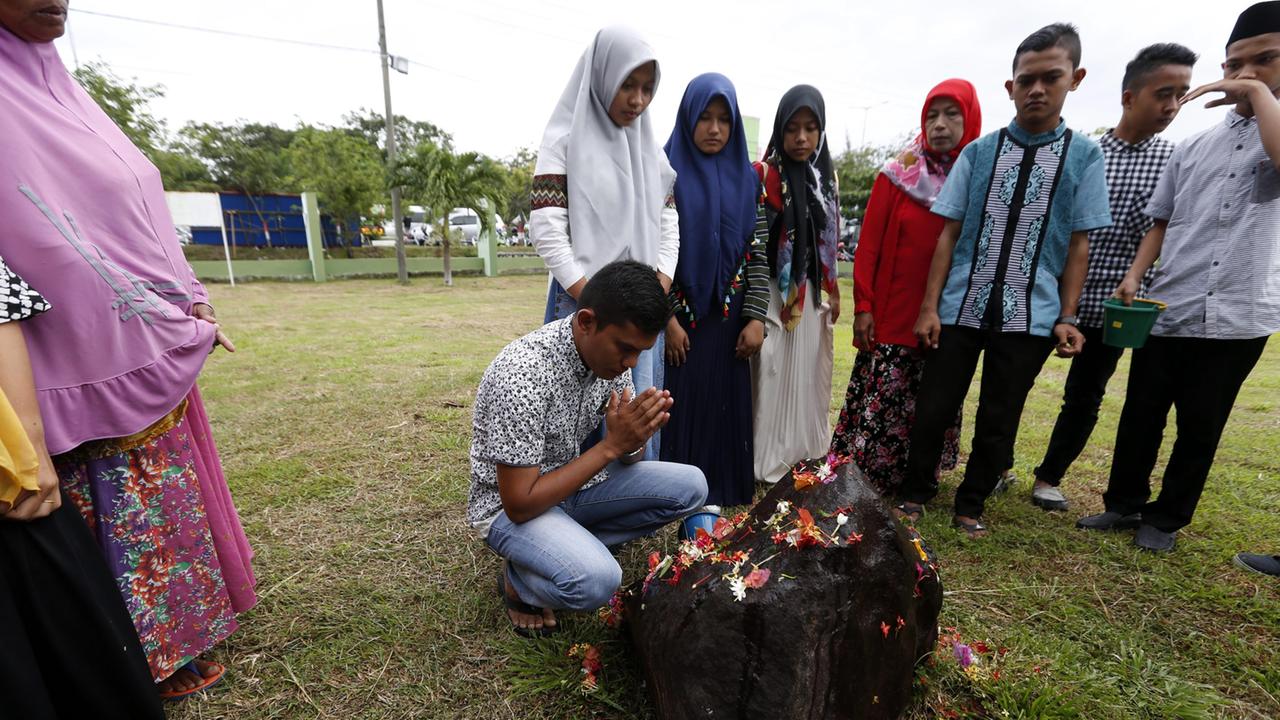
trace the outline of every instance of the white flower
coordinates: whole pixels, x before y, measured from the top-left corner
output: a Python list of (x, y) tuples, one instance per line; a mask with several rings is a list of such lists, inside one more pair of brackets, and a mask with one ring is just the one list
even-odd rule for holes
[(847, 515), (843, 513), (839, 513), (836, 518), (838, 527), (843, 526), (847, 523), (849, 519)]
[(833, 470), (830, 464), (825, 462), (818, 468), (817, 474), (819, 478), (824, 480), (832, 475)]
[(730, 589), (736, 601), (741, 602), (745, 597), (745, 592), (746, 588), (744, 579), (739, 575), (734, 575), (729, 578), (730, 584)]
[(790, 512), (791, 506), (789, 502), (784, 500), (785, 501), (780, 501), (777, 505), (777, 512), (780, 513), (785, 514)]

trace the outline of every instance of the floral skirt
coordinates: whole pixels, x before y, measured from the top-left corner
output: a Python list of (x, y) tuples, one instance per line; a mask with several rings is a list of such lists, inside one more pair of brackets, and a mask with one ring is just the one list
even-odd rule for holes
[[(832, 439), (831, 452), (851, 457), (874, 487), (885, 495), (892, 495), (901, 485), (905, 477), (909, 450), (909, 436), (915, 416), (915, 407), (924, 365), (923, 355), (917, 349), (891, 344), (877, 344), (871, 352), (859, 351), (856, 357), (845, 399)], [(938, 474), (957, 467), (961, 416), (960, 412), (945, 436)]]
[[(238, 538), (229, 554), (215, 542), (214, 533), (221, 528), (226, 535), (228, 518), (212, 516), (224, 511), (225, 500), (214, 494), (210, 499), (217, 507), (207, 509), (200, 468), (207, 468), (209, 460), (200, 453), (208, 427), (194, 428), (193, 424), (206, 422), (195, 391), (180, 406), (149, 428), (131, 437), (90, 442), (54, 458), (65, 496), (75, 504), (97, 540), (131, 617), (155, 681), (160, 681), (231, 634), (237, 627), (236, 612), (253, 605), (252, 574), (247, 565), (251, 555), (232, 507), (233, 532)], [(232, 580), (224, 579), (223, 560), (229, 561)]]

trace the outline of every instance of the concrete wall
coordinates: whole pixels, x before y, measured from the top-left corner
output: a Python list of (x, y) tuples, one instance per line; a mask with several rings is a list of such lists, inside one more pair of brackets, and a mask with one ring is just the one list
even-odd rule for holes
[[(311, 260), (235, 260), (231, 264), (236, 281), (263, 280), (313, 280), (315, 276)], [(395, 258), (323, 259), (325, 275), (329, 277), (394, 277), (398, 272)], [(544, 272), (543, 261), (538, 256), (518, 257), (499, 257), (497, 259), (497, 274), (513, 273)], [(228, 281), (228, 270), (226, 261), (195, 261), (190, 263), (198, 278), (203, 281)], [(410, 274), (421, 275), (441, 274), (444, 270), (442, 258), (428, 258), (412, 257), (407, 259), (407, 267)], [(452, 270), (458, 273), (484, 273), (484, 259), (476, 257), (452, 258)]]

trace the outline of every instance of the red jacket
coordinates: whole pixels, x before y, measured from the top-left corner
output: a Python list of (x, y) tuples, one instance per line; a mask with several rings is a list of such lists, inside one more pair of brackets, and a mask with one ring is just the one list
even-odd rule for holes
[(919, 344), (913, 332), (923, 298), (932, 255), (946, 220), (910, 198), (882, 174), (877, 177), (869, 200), (854, 259), (854, 312), (871, 312), (874, 320), (875, 342), (915, 347)]

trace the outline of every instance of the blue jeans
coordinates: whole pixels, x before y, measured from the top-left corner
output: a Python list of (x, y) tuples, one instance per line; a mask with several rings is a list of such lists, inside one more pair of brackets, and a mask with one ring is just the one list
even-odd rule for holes
[[(653, 347), (641, 353), (636, 366), (632, 371), (633, 383), (637, 394), (651, 387), (664, 389), (664, 355), (665, 333), (659, 332), (657, 341)], [(544, 316), (544, 324), (567, 317), (577, 310), (577, 303), (557, 281), (552, 279)], [(652, 436), (646, 445), (643, 461), (655, 461), (659, 459), (661, 446), (661, 431)], [(599, 430), (583, 444), (583, 452), (603, 438), (604, 428), (603, 423)]]
[(690, 514), (704, 504), (707, 488), (703, 472), (694, 466), (656, 461), (643, 461), (632, 465), (610, 464), (608, 480), (593, 487), (579, 491), (537, 517), (520, 524), (512, 522), (503, 511), (496, 516), (489, 530), (486, 543), (509, 563), (510, 580), (523, 601), (539, 607), (576, 610), (592, 610), (607, 604), (621, 583), (622, 571), (609, 548), (655, 532), (666, 524)]

